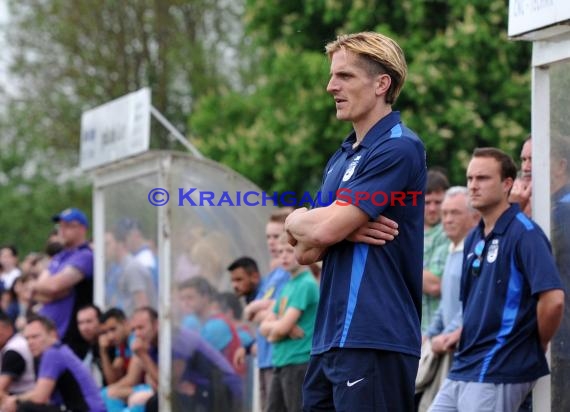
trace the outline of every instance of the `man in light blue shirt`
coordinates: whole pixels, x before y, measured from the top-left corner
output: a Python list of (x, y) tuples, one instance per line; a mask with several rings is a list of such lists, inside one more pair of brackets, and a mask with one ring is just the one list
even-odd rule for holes
[[(438, 370), (434, 373), (429, 381), (422, 381), (422, 371), (418, 374), (420, 381), (416, 380), (416, 388), (419, 405), (418, 411), (427, 410), (448, 372), (451, 361), (452, 353), (460, 335), (460, 328), (462, 324), (462, 314), (460, 296), (460, 291), (462, 271), (464, 239), (480, 218), (479, 213), (470, 207), (468, 201), (468, 191), (466, 187), (456, 186), (447, 190), (443, 199), (441, 210), (443, 231), (449, 240), (448, 252), (442, 277), (441, 298), (439, 305), (423, 339), (428, 339), (432, 342), (423, 342), (424, 346), (430, 344), (431, 351), (422, 351), (422, 356), (433, 356), (430, 352), (440, 355), (447, 354), (447, 358), (441, 358), (437, 365)], [(431, 367), (431, 363), (426, 363), (426, 367)]]
[(449, 189), (446, 193), (442, 205), (442, 218), (443, 230), (451, 242), (449, 246), (449, 251), (442, 278), (442, 290), (440, 303), (426, 334), (432, 340), (432, 350), (437, 353), (443, 353), (451, 350), (454, 344), (452, 332), (456, 331), (461, 325), (461, 304), (459, 296), (462, 268), (464, 239), (472, 228), (476, 225), (479, 219), (479, 213), (470, 207), (468, 203), (468, 192), (466, 187), (456, 186)]

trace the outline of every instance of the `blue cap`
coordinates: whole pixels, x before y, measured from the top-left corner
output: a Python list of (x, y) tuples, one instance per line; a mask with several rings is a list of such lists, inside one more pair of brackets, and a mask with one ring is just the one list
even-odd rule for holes
[(66, 222), (71, 222), (76, 221), (82, 225), (88, 228), (88, 221), (86, 215), (80, 210), (76, 208), (68, 208), (63, 211), (57, 215), (53, 216), (52, 220), (55, 222), (65, 221)]

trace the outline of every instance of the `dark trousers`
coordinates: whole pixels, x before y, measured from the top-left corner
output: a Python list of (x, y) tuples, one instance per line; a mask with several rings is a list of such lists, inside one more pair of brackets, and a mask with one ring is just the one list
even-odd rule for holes
[(265, 412), (302, 412), (302, 385), (304, 377), (308, 367), (308, 363), (296, 365), (289, 365), (273, 369), (273, 377), (271, 383), (267, 408)]

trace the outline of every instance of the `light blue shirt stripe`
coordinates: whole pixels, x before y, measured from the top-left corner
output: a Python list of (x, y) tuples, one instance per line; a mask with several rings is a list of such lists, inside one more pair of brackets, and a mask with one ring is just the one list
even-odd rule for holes
[(482, 368), (479, 377), (479, 382), (484, 382), (484, 379), (494, 355), (505, 345), (507, 336), (512, 332), (517, 316), (522, 296), (523, 276), (516, 267), (513, 259), (511, 259), (510, 266), (510, 275), (506, 298), (503, 313), (501, 326), (496, 338), (497, 343), (492, 348), (483, 360)]
[(533, 224), (527, 216), (521, 212), (518, 212), (516, 216), (519, 221), (525, 226), (526, 230), (532, 230), (534, 226), (533, 225)]
[(369, 245), (361, 243), (356, 243), (354, 246), (351, 274), (349, 296), (347, 307), (347, 311), (340, 343), (340, 347), (344, 347), (357, 302), (358, 294), (363, 275), (369, 248)]
[(390, 138), (394, 138), (401, 137), (402, 135), (402, 128), (400, 124), (397, 124), (391, 129), (391, 133)]
[(561, 203), (570, 203), (570, 193), (569, 193), (565, 195), (558, 201)]

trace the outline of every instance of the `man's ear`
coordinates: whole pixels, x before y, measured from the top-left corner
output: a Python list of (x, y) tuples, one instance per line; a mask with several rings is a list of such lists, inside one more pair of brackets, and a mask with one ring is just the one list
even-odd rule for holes
[(387, 74), (378, 74), (376, 78), (375, 85), (376, 96), (386, 95), (391, 85), (391, 77)]
[(514, 181), (512, 178), (508, 177), (503, 180), (503, 187), (507, 194), (509, 194), (513, 186), (514, 182)]

